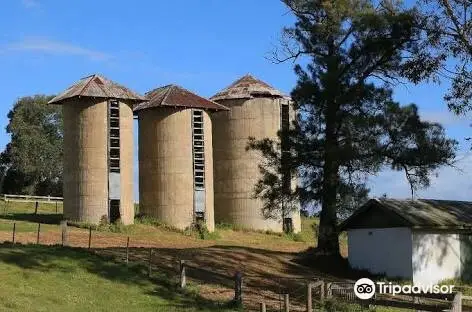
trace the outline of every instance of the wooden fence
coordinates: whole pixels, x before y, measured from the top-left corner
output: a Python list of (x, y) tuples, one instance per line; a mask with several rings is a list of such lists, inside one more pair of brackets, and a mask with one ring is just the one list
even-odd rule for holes
[[(421, 311), (444, 312), (444, 311), (457, 312), (462, 312), (462, 299), (468, 300), (472, 298), (468, 296), (463, 296), (461, 292), (449, 294), (432, 294), (400, 294), (394, 297), (386, 295), (381, 297), (376, 295), (371, 299), (367, 300), (358, 299), (355, 295), (353, 289), (354, 283), (349, 283), (325, 282), (322, 280), (312, 282), (308, 281), (306, 287), (306, 306), (305, 311), (311, 312), (320, 309), (326, 301), (334, 299), (337, 302), (352, 305), (351, 311), (366, 311), (372, 307), (379, 306)], [(286, 312), (290, 312), (290, 298), (289, 294), (283, 294), (283, 307), (281, 311)], [(266, 307), (265, 302), (260, 302), (260, 312), (266, 312)], [(313, 295), (313, 290), (317, 290), (317, 299)], [(425, 301), (422, 303), (418, 302)]]
[[(375, 295), (372, 299), (366, 300), (361, 300), (356, 297), (353, 290), (354, 283), (350, 282), (337, 282), (327, 281), (320, 279), (299, 279), (301, 283), (297, 284), (304, 289), (297, 289), (297, 297), (292, 291), (292, 297), (287, 293), (281, 293), (281, 305), (279, 311), (289, 312), (293, 307), (292, 298), (298, 303), (305, 301), (305, 311), (317, 311), (326, 301), (333, 300), (359, 307), (359, 309), (353, 308), (352, 311), (359, 310), (363, 310), (373, 306), (381, 306), (423, 311), (428, 311), (437, 312), (441, 311), (462, 312), (462, 300), (472, 300), (472, 297), (464, 296), (459, 292), (452, 294), (400, 294), (394, 297), (386, 295)], [(245, 278), (243, 272), (238, 271), (232, 276), (223, 276), (224, 279), (232, 280), (234, 284), (234, 295), (232, 299), (235, 303), (242, 304), (244, 296), (244, 282)], [(190, 265), (188, 260), (184, 259), (177, 260), (178, 268), (179, 285), (182, 289), (187, 287), (189, 269), (192, 270), (201, 270), (201, 268), (197, 268)], [(66, 221), (60, 222), (60, 244), (63, 246), (69, 246), (69, 227)], [(154, 248), (148, 248), (147, 263), (148, 271), (148, 275), (152, 277), (153, 271), (153, 266)], [(129, 264), (130, 244), (130, 237), (128, 236), (126, 242), (124, 257), (124, 263)], [(91, 250), (93, 243), (93, 231), (91, 227), (88, 230), (88, 244), (87, 248)], [(12, 245), (17, 243), (16, 235), (17, 227), (15, 222), (12, 226)], [(41, 223), (38, 223), (36, 237), (36, 244), (41, 244)], [(259, 311), (267, 311), (266, 302), (260, 302)], [(216, 274), (207, 270), (205, 274)], [(298, 290), (304, 290), (299, 293)]]

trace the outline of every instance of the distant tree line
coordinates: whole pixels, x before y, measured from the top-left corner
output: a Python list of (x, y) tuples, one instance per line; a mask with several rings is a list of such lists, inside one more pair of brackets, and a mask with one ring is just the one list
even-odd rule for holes
[(62, 196), (63, 160), (63, 123), (61, 106), (46, 104), (53, 96), (39, 95), (19, 98), (8, 114), (9, 121), (6, 130), (10, 137), (10, 141), (0, 155), (0, 185), (2, 193), (14, 194)]

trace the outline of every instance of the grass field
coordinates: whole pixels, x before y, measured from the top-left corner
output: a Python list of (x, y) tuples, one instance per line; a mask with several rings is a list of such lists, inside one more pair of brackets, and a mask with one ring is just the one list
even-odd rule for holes
[(132, 264), (128, 266), (110, 260), (106, 261), (101, 257), (91, 254), (84, 250), (58, 247), (30, 246), (12, 247), (3, 245), (0, 249), (0, 311), (231, 311), (222, 305), (201, 298), (191, 291), (183, 292), (176, 288), (176, 283), (161, 274), (155, 273), (151, 279), (146, 277), (146, 267)]
[[(16, 242), (24, 244), (36, 244), (38, 223), (41, 223), (40, 246), (31, 245), (10, 247), (6, 244), (0, 246), (0, 311), (158, 311), (231, 311), (227, 305), (234, 296), (234, 275), (238, 270), (244, 273), (243, 303), (247, 310), (256, 310), (262, 300), (266, 302), (269, 311), (279, 310), (281, 303), (280, 293), (290, 293), (291, 311), (304, 311), (307, 279), (320, 278), (326, 281), (357, 280), (359, 272), (352, 272), (345, 261), (336, 263), (329, 261), (324, 263), (314, 262), (308, 250), (316, 245), (317, 218), (302, 218), (302, 233), (291, 235), (246, 231), (226, 225), (218, 225), (216, 233), (202, 239), (194, 233), (177, 231), (152, 220), (142, 220), (131, 226), (117, 226), (103, 227), (92, 232), (92, 253), (87, 251), (89, 232), (87, 228), (69, 227), (69, 245), (76, 248), (46, 247), (61, 243), (61, 231), (58, 224), (62, 216), (62, 206), (58, 206), (58, 214), (54, 204), (40, 204), (38, 215), (34, 215), (34, 203), (10, 203), (5, 211), (4, 203), (0, 201), (0, 242), (12, 240), (12, 223), (16, 223)], [(190, 289), (183, 292), (175, 287), (178, 279), (178, 263), (181, 259), (186, 260)], [(149, 247), (154, 249), (152, 263), (154, 274), (151, 280), (146, 275)], [(127, 236), (130, 240), (130, 263), (129, 268), (123, 263)], [(343, 256), (347, 255), (347, 239), (343, 234), (340, 238), (340, 249)], [(403, 311), (396, 309), (377, 308), (377, 311)]]

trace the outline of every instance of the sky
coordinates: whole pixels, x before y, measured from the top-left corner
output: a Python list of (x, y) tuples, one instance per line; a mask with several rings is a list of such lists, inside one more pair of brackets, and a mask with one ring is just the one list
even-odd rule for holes
[[(7, 113), (19, 97), (37, 94), (57, 94), (79, 79), (94, 73), (99, 73), (142, 94), (154, 88), (171, 83), (178, 84), (202, 96), (209, 97), (244, 74), (249, 73), (288, 94), (297, 80), (293, 70), (293, 63), (274, 64), (268, 57), (277, 45), (283, 27), (292, 25), (294, 19), (282, 3), (276, 0), (243, 0), (233, 1), (211, 0), (136, 1), (103, 0), (99, 1), (23, 0), (3, 0), (0, 15), (0, 91), (0, 150), (11, 140), (4, 129), (8, 124)], [(472, 131), (469, 127), (471, 118), (455, 116), (447, 110), (442, 98), (448, 84), (446, 80), (440, 84), (402, 85), (395, 88), (394, 99), (403, 104), (416, 103), (424, 119), (441, 122), (446, 128), (448, 135), (458, 140), (460, 145), (456, 168), (442, 168), (432, 180), (432, 187), (418, 192), (417, 197), (465, 200), (471, 200), (472, 178), (472, 157), (469, 143), (464, 140)], [(410, 192), (403, 173), (386, 170), (368, 180), (372, 196), (380, 196), (385, 193), (392, 198), (409, 198)], [(135, 198), (138, 199), (137, 136), (137, 124), (135, 122)]]

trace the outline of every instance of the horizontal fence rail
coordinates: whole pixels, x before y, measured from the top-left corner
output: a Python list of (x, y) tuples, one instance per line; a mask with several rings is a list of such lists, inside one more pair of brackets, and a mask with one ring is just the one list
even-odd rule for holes
[(47, 202), (45, 203), (52, 202), (63, 202), (63, 197), (44, 196), (28, 195), (18, 195), (8, 194), (4, 194), (0, 197), (6, 202), (10, 201), (19, 202)]

